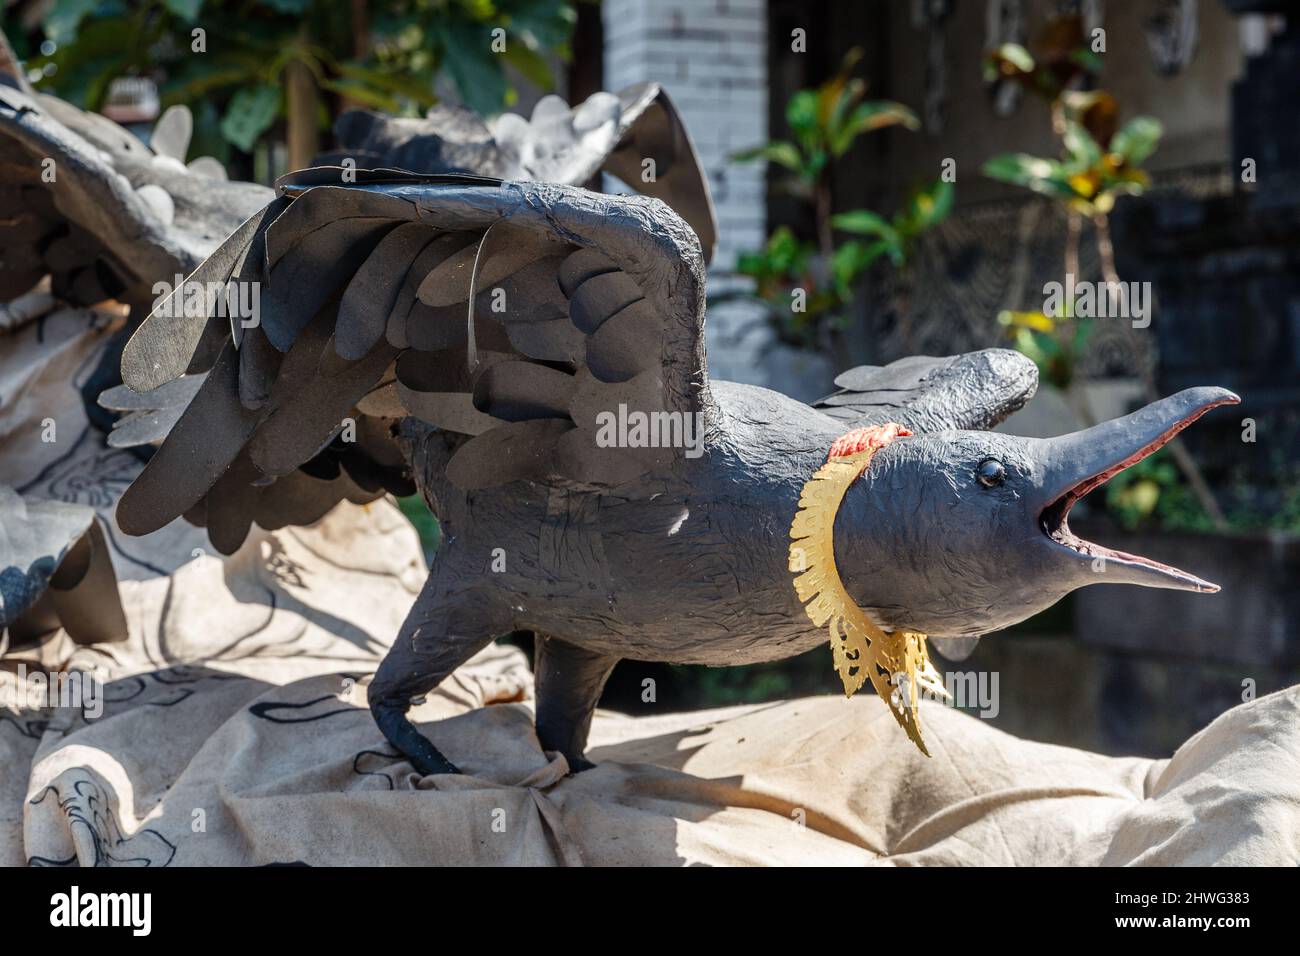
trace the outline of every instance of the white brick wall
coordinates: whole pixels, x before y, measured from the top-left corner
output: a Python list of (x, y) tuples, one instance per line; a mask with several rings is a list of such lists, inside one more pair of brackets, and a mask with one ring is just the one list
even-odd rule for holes
[[(605, 40), (604, 87), (612, 92), (633, 83), (651, 80), (662, 83), (682, 115), (710, 181), (719, 221), (719, 244), (710, 275), (710, 291), (716, 293), (737, 284), (731, 273), (737, 251), (759, 248), (766, 240), (764, 171), (762, 163), (739, 165), (730, 161), (731, 154), (767, 141), (766, 0), (604, 0), (602, 7)], [(789, 378), (783, 362), (774, 363), (761, 353), (770, 336), (756, 319), (758, 311), (744, 302), (710, 306), (707, 327), (711, 377), (783, 388)]]
[(605, 87), (613, 92), (632, 83), (653, 80), (663, 84), (682, 115), (711, 182), (721, 228), (716, 267), (724, 271), (732, 268), (737, 250), (757, 247), (765, 238), (763, 165), (739, 166), (728, 160), (737, 151), (767, 141), (766, 11), (762, 0), (605, 0), (602, 9), (605, 37)]

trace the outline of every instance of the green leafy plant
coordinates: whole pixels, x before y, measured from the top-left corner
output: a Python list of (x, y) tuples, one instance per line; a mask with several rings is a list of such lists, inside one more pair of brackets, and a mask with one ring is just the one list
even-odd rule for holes
[(943, 180), (936, 180), (928, 185), (914, 189), (908, 196), (900, 210), (889, 220), (869, 210), (857, 210), (833, 216), (831, 222), (835, 229), (872, 238), (870, 242), (851, 241), (841, 244), (836, 253), (844, 252), (846, 260), (860, 270), (884, 255), (897, 267), (902, 267), (911, 257), (915, 241), (922, 233), (946, 219), (951, 211), (955, 195), (954, 184)]
[[(1099, 141), (1081, 120), (1093, 104), (1114, 99), (1103, 91), (1085, 94), (1063, 94), (1067, 101), (1062, 121), (1062, 157), (1056, 160), (1019, 153), (997, 155), (985, 163), (982, 171), (992, 178), (1037, 192), (1062, 203), (1068, 213), (1064, 273), (1078, 277), (1081, 218), (1089, 219), (1094, 226), (1105, 281), (1118, 284), (1108, 218), (1119, 195), (1138, 195), (1150, 185), (1150, 176), (1140, 165), (1154, 152), (1162, 132), (1159, 121), (1140, 115)], [(1043, 380), (1071, 395), (1087, 420), (1091, 417), (1082, 394), (1074, 389), (1076, 372), (1085, 354), (1095, 320), (1074, 315), (1073, 303), (1066, 303), (1062, 315), (1050, 316), (1041, 311), (1001, 313), (998, 318), (1018, 350), (1036, 362)]]
[(1160, 121), (1148, 116), (1138, 116), (1100, 143), (1082, 123), (1074, 119), (1065, 119), (1062, 159), (1043, 158), (1020, 153), (998, 155), (986, 162), (982, 171), (989, 177), (1020, 186), (1063, 201), (1071, 212), (1086, 216), (1094, 220), (1111, 212), (1119, 195), (1138, 195), (1150, 185), (1150, 177), (1141, 165), (1155, 150), (1162, 133)]
[(1015, 83), (1050, 103), (1057, 101), (1066, 91), (1091, 84), (1100, 71), (1102, 59), (1088, 44), (1083, 21), (1078, 13), (1049, 17), (1035, 38), (1033, 54), (1022, 45), (1009, 43), (1001, 45), (986, 53), (983, 62), (984, 81), (988, 84)]
[(997, 318), (1016, 349), (1036, 363), (1039, 370), (1040, 380), (1068, 394), (1076, 379), (1077, 370), (1085, 353), (1092, 328), (1092, 320), (1084, 318), (1050, 316), (1041, 311), (1002, 311)]
[[(1108, 283), (1118, 283), (1108, 219), (1119, 195), (1138, 195), (1150, 185), (1150, 177), (1141, 164), (1154, 152), (1161, 135), (1161, 123), (1150, 117), (1138, 116), (1116, 131), (1110, 119), (1117, 113), (1112, 97), (1103, 91), (1078, 94), (1063, 91), (1054, 114), (1058, 116), (1062, 147), (1061, 158), (1036, 157), (1022, 153), (998, 154), (983, 164), (984, 175), (1042, 194), (1062, 204), (1068, 220), (1063, 272), (1079, 279), (1079, 247), (1082, 218), (1090, 220), (1094, 227), (1104, 277)], [(1086, 420), (1092, 419), (1081, 391), (1076, 388), (1076, 375), (1092, 332), (1093, 319), (1075, 316), (1073, 303), (1065, 303), (1061, 315), (1048, 315), (1041, 311), (1003, 312), (997, 317), (1018, 350), (1036, 362), (1043, 380), (1067, 393)], [(1093, 128), (1103, 131), (1100, 142), (1084, 121), (1098, 103), (1107, 104), (1100, 114), (1094, 114)]]
[[(465, 105), (482, 113), (497, 113), (515, 99), (506, 66), (545, 90), (552, 85), (547, 56), (553, 53), (566, 60), (575, 13), (568, 0), (386, 0), (364, 4), (317, 0), (53, 0), (41, 24), (53, 49), (28, 61), (42, 76), (39, 84), (88, 109), (100, 109), (114, 78), (149, 74), (158, 81), (164, 106), (182, 102), (195, 108), (195, 148), (225, 160), (230, 145), (248, 153), (282, 117), (289, 122), (290, 165), (300, 164), (316, 133), (327, 128), (332, 112), (325, 99), (412, 116), (436, 102), (435, 80), (445, 76)], [(493, 29), (504, 29), (504, 51), (493, 51)], [(203, 52), (194, 50), (196, 31), (202, 30)]]
[[(1111, 289), (1120, 285), (1110, 227), (1110, 215), (1119, 196), (1141, 194), (1151, 183), (1143, 164), (1157, 148), (1163, 127), (1154, 117), (1139, 116), (1118, 127), (1119, 105), (1112, 95), (1102, 90), (1082, 92), (1070, 88), (1073, 81), (1060, 72), (1051, 83), (1043, 79), (1043, 69), (1023, 47), (1003, 47), (985, 59), (986, 78), (991, 74), (1022, 78), (1031, 89), (1052, 95), (1052, 125), (1062, 142), (1060, 158), (1036, 157), (1021, 153), (996, 155), (982, 166), (986, 176), (1040, 193), (1062, 204), (1067, 216), (1064, 273), (1079, 279), (1079, 247), (1082, 219), (1089, 219), (1094, 229), (1103, 278)], [(1004, 312), (998, 317), (1019, 350), (1035, 361), (1044, 380), (1062, 390), (1087, 422), (1094, 419), (1075, 377), (1094, 320), (1075, 317), (1074, 303), (1065, 303), (1061, 316), (1049, 316), (1042, 312)], [(1227, 529), (1228, 522), (1198, 467), (1181, 441), (1175, 439), (1166, 447), (1199, 505), (1218, 529)], [(1139, 360), (1136, 364), (1147, 402), (1160, 398), (1151, 365)], [(1136, 355), (1136, 333), (1127, 321), (1122, 324)], [(1088, 62), (1077, 57), (1065, 61), (1081, 68)]]
[[(763, 302), (780, 341), (803, 348), (825, 347), (827, 335), (843, 328), (846, 318), (844, 307), (852, 300), (854, 288), (871, 265), (883, 256), (897, 268), (905, 267), (917, 236), (947, 216), (953, 201), (952, 184), (939, 181), (913, 190), (901, 209), (890, 219), (865, 209), (834, 215), (831, 176), (835, 162), (843, 157), (861, 135), (896, 125), (915, 130), (920, 125), (913, 111), (898, 102), (866, 99), (866, 82), (850, 75), (862, 52), (850, 51), (837, 74), (821, 86), (796, 92), (787, 104), (786, 117), (793, 139), (777, 140), (734, 155), (738, 163), (763, 159), (788, 171), (783, 188), (812, 207), (815, 236), (802, 238), (786, 225), (775, 228), (763, 249), (738, 255), (736, 271), (755, 279), (755, 295)], [(835, 242), (836, 229), (865, 238)]]
[(1127, 530), (1133, 530), (1157, 513), (1158, 508), (1169, 514), (1173, 510), (1186, 511), (1186, 495), (1177, 466), (1171, 461), (1165, 450), (1161, 450), (1112, 478), (1106, 485), (1106, 503), (1108, 512)]
[[(1150, 527), (1162, 530), (1206, 533), (1224, 529), (1204, 507), (1167, 447), (1116, 476), (1107, 483), (1105, 501), (1108, 514), (1123, 528), (1130, 531)], [(1292, 465), (1283, 465), (1264, 486), (1277, 489), (1276, 493), (1265, 492), (1261, 497), (1260, 485), (1238, 477), (1231, 482), (1225, 514), (1226, 528), (1235, 532), (1254, 533), (1272, 531), (1300, 534), (1300, 471)]]
[(914, 130), (920, 125), (914, 113), (904, 105), (892, 101), (866, 100), (865, 80), (851, 76), (851, 71), (861, 57), (861, 50), (853, 49), (846, 57), (836, 75), (818, 88), (797, 91), (787, 103), (786, 120), (795, 141), (779, 140), (738, 153), (733, 158), (739, 162), (763, 159), (783, 167), (794, 175), (785, 184), (792, 193), (816, 204), (818, 213), (818, 238), (824, 253), (831, 243), (830, 223), (831, 207), (830, 172), (833, 163), (847, 152), (860, 135), (899, 124)]
[(431, 560), (441, 544), (440, 525), (428, 505), (419, 494), (396, 499), (402, 512), (411, 522), (420, 538), (421, 546), (427, 559)]

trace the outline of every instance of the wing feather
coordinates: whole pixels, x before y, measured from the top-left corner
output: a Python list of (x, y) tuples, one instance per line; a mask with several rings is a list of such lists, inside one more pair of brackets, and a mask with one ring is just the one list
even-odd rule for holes
[(987, 349), (949, 357), (911, 356), (885, 366), (861, 366), (843, 373), (834, 380), (840, 390), (812, 404), (820, 411), (855, 428), (894, 420), (918, 434), (948, 429), (988, 430), (1025, 405), (1037, 389), (1037, 366), (1022, 354), (1004, 349)]
[(119, 500), (116, 516), (120, 528), (129, 535), (143, 535), (159, 529), (197, 504), (228, 467), (254, 433), (260, 415), (241, 406), (238, 397), (238, 363), (233, 343), (228, 343), (201, 387), (164, 442)]
[(390, 316), (402, 289), (407, 267), (438, 235), (436, 230), (420, 222), (402, 223), (386, 235), (367, 258), (349, 283), (341, 301), (336, 327), (335, 349), (342, 358), (361, 359), (384, 337)]
[[(134, 390), (144, 392), (154, 389), (186, 372), (202, 338), (208, 335), (219, 335), (221, 330), (214, 314), (217, 303), (217, 285), (224, 287), (247, 246), (262, 229), (264, 221), (273, 216), (280, 200), (276, 200), (249, 218), (158, 305), (140, 326), (124, 348), (121, 366), (123, 381)], [(197, 309), (187, 304), (187, 295), (202, 305)]]
[(305, 236), (272, 263), (270, 253), (275, 228), (267, 232), (269, 280), (262, 292), (261, 326), (271, 344), (283, 353), (289, 349), (298, 334), (347, 279), (369, 256), (386, 235), (397, 226), (393, 220), (376, 217), (353, 217), (329, 222)]
[[(393, 429), (408, 415), (456, 435), (445, 479), (466, 491), (521, 480), (624, 487), (674, 463), (678, 450), (608, 447), (596, 439), (602, 413), (627, 403), (644, 412), (709, 413), (702, 335), (703, 264), (691, 229), (656, 200), (598, 195), (572, 188), (448, 177), (360, 176), (353, 186), (330, 185), (329, 175), (308, 171), (283, 184), (280, 197), (220, 248), (220, 259), (202, 272), (261, 285), (260, 322), (229, 324), (214, 365), (146, 468), (119, 503), (119, 522), (127, 533), (143, 534), (182, 514), (205, 522), (215, 545), (225, 552), (241, 545), (252, 523), (314, 520), (338, 500), (366, 501), (383, 492), (409, 493), (412, 486)], [(131, 342), (132, 386), (162, 377), (179, 380), (194, 361), (177, 342), (198, 344), (210, 326), (196, 319), (179, 335), (155, 312)], [(156, 437), (161, 425), (126, 422), (121, 438)]]

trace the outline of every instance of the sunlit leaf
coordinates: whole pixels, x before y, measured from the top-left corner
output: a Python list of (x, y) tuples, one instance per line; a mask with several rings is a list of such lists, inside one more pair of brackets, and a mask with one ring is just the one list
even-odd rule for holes
[(255, 87), (244, 87), (237, 91), (231, 100), (221, 124), (222, 135), (230, 142), (246, 152), (251, 152), (260, 136), (271, 126), (280, 111), (281, 91), (277, 86), (262, 85)]
[(1092, 172), (1070, 175), (1068, 182), (1075, 195), (1084, 199), (1091, 199), (1096, 195), (1099, 188), (1099, 180), (1096, 174)]
[(1024, 73), (1031, 73), (1035, 68), (1035, 62), (1033, 57), (1026, 48), (1018, 44), (1008, 43), (999, 46), (995, 52), (995, 56), (1017, 70)]
[(1110, 151), (1120, 156), (1129, 164), (1138, 165), (1145, 161), (1156, 149), (1163, 132), (1162, 124), (1151, 116), (1138, 116), (1130, 120), (1115, 134), (1110, 145)]
[(787, 141), (775, 141), (765, 145), (745, 150), (734, 154), (732, 160), (739, 162), (746, 162), (761, 158), (797, 172), (801, 170), (803, 163), (802, 157), (797, 147)]
[(55, 0), (44, 17), (42, 24), (47, 39), (59, 45), (69, 43), (75, 40), (79, 26), (82, 20), (97, 8), (98, 4), (97, 0)]
[(910, 195), (907, 205), (907, 216), (909, 220), (909, 232), (916, 233), (935, 225), (946, 219), (951, 211), (955, 196), (955, 189), (952, 183), (940, 179), (933, 182), (928, 186), (918, 189)]
[(846, 119), (852, 106), (860, 100), (865, 93), (866, 85), (864, 81), (855, 78), (848, 83), (835, 100), (829, 115), (824, 123), (827, 139), (833, 143), (842, 139), (846, 134)]
[(1016, 311), (1004, 310), (998, 314), (997, 319), (1000, 325), (1011, 328), (1023, 328), (1046, 333), (1050, 333), (1054, 331), (1056, 323), (1053, 318), (1040, 311)]
[(831, 221), (833, 226), (846, 232), (867, 235), (885, 236), (894, 234), (894, 229), (883, 217), (874, 212), (864, 209), (842, 213), (834, 216)]
[(787, 122), (798, 139), (806, 145), (815, 142), (817, 134), (817, 93), (811, 90), (802, 90), (795, 93), (788, 102), (786, 112)]
[(503, 55), (509, 64), (519, 71), (521, 75), (540, 90), (549, 92), (555, 86), (550, 65), (542, 54), (522, 42), (507, 43), (506, 51)]
[(194, 22), (203, 6), (204, 0), (163, 0), (163, 5), (172, 13), (188, 23)]
[(1074, 197), (1075, 192), (1068, 182), (1068, 175), (1059, 161), (1021, 154), (1002, 154), (992, 158), (983, 165), (982, 172), (991, 178), (1027, 188), (1048, 195), (1066, 198)]
[(868, 101), (857, 105), (846, 125), (856, 133), (862, 133), (894, 125), (901, 125), (911, 130), (917, 130), (920, 125), (918, 118), (912, 110), (903, 104), (891, 101)]
[(444, 38), (443, 48), (444, 64), (455, 85), (462, 103), (469, 108), (485, 115), (499, 113), (505, 104), (508, 87), (501, 56), (490, 51), (491, 26), (465, 23), (439, 24), (438, 29)]
[(1101, 149), (1090, 133), (1079, 122), (1067, 121), (1065, 125), (1064, 144), (1068, 156), (1072, 164), (1083, 170), (1089, 170), (1101, 160)]

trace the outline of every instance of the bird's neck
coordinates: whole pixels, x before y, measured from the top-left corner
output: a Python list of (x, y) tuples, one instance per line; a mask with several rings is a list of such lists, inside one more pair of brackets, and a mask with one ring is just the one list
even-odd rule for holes
[(862, 608), (875, 610), (878, 623), (889, 625), (889, 609), (904, 609), (918, 597), (915, 593), (899, 593), (903, 584), (912, 582), (924, 590), (927, 563), (914, 547), (914, 523), (920, 519), (909, 489), (897, 487), (888, 475), (883, 476), (868, 469), (846, 496), (837, 513), (834, 526), (834, 544), (837, 567), (844, 588)]

